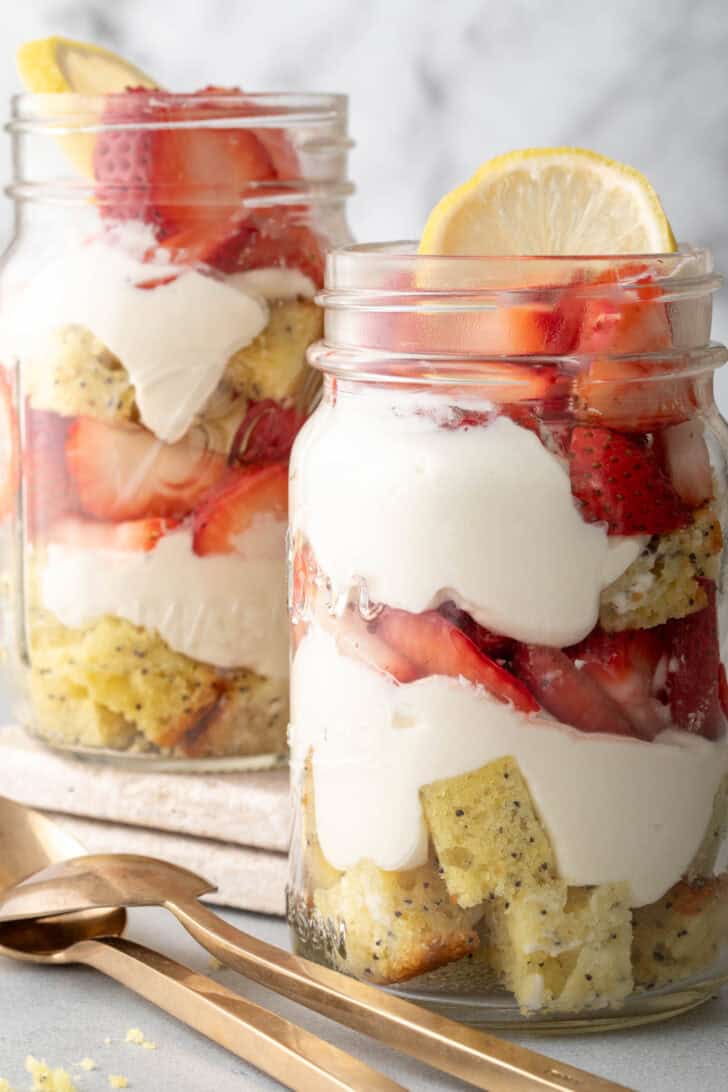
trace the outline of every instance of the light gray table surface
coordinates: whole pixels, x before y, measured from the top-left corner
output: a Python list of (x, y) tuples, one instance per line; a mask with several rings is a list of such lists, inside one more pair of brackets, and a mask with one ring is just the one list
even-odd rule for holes
[[(96, 972), (79, 968), (49, 968), (23, 965), (0, 959), (0, 1073), (19, 1092), (31, 1087), (23, 1064), (29, 1052), (71, 1072), (80, 1092), (98, 1092), (109, 1087), (109, 1073), (127, 1076), (130, 1092), (238, 1092), (246, 1088), (262, 1092), (280, 1087), (273, 1081)], [(540, 1038), (520, 1036), (519, 1041), (643, 1092), (725, 1092), (728, 1088), (728, 991), (721, 997), (678, 1019), (640, 1029), (602, 1035)], [(128, 935), (202, 971), (302, 1024), (390, 1075), (406, 1088), (425, 1091), (465, 1089), (462, 1083), (443, 1077), (244, 981), (231, 970), (209, 971), (209, 958), (165, 912), (146, 909), (132, 913)], [(249, 931), (283, 946), (287, 941), (287, 930), (282, 920), (227, 910), (225, 916)], [(153, 1052), (125, 1042), (126, 1031), (136, 1026), (158, 1046)], [(87, 1074), (76, 1064), (85, 1056), (93, 1058), (98, 1068)]]

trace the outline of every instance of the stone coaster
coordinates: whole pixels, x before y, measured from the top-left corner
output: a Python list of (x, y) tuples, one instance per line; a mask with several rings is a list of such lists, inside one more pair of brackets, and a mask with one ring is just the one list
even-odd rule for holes
[(247, 848), (204, 838), (198, 838), (49, 812), (49, 816), (80, 842), (89, 853), (120, 852), (155, 856), (183, 866), (217, 885), (218, 891), (204, 899), (212, 903), (257, 912), (282, 916), (285, 912), (285, 888), (287, 873), (287, 859), (285, 854)]
[(30, 806), (46, 810), (168, 832), (283, 853), (287, 852), (290, 828), (287, 769), (230, 773), (175, 773), (138, 770), (66, 756), (34, 742), (17, 726), (0, 727), (0, 794)]

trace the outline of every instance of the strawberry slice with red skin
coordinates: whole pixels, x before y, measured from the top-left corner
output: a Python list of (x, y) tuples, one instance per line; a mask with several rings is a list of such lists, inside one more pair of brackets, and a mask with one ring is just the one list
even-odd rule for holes
[(235, 434), (228, 459), (229, 464), (233, 465), (237, 462), (245, 464), (259, 464), (288, 458), (296, 436), (303, 424), (305, 419), (295, 407), (284, 407), (270, 398), (256, 402), (251, 402), (244, 418)]
[(724, 664), (721, 662), (719, 666), (719, 700), (724, 716), (728, 719), (728, 679)]
[(538, 706), (532, 695), (522, 683), (488, 656), (484, 655), (461, 630), (436, 611), (414, 614), (406, 611), (385, 607), (373, 625), (373, 632), (414, 664), (420, 676), (444, 675), (455, 678), (462, 677), (475, 685), (480, 685), (500, 701), (511, 704), (520, 711), (528, 714), (537, 711)]
[(546, 646), (519, 644), (513, 658), (513, 671), (546, 710), (560, 721), (586, 733), (599, 733), (626, 736), (634, 735), (632, 725), (618, 705), (589, 674), (578, 669), (566, 653), (559, 649)]
[(599, 427), (576, 426), (571, 433), (569, 455), (572, 494), (579, 501), (584, 519), (589, 522), (606, 522), (610, 534), (628, 535), (668, 533), (688, 524), (691, 518), (690, 511), (680, 498), (662, 468), (659, 456), (649, 437), (628, 435)]
[(415, 664), (399, 650), (382, 638), (377, 632), (376, 623), (368, 622), (362, 617), (354, 604), (348, 604), (342, 615), (332, 615), (322, 603), (318, 601), (316, 609), (316, 618), (321, 628), (333, 635), (339, 651), (348, 657), (359, 660), (391, 677), (400, 683), (410, 683), (421, 677), (421, 672)]
[(66, 442), (66, 461), (83, 509), (89, 514), (103, 520), (132, 520), (148, 516), (180, 517), (190, 512), (208, 491), (217, 485), (226, 472), (225, 456), (207, 450), (200, 435), (191, 434), (175, 444), (163, 444), (152, 434), (137, 425), (111, 425), (95, 418), (79, 417), (71, 424)]
[(515, 649), (516, 643), (513, 639), (496, 633), (477, 623), (468, 612), (461, 609), (452, 601), (447, 601), (438, 607), (438, 612), (450, 623), (460, 629), (479, 651), (489, 658), (500, 660), (509, 658)]
[(576, 353), (592, 354), (594, 358), (578, 379), (576, 412), (581, 417), (606, 426), (631, 432), (649, 431), (681, 422), (691, 417), (697, 405), (697, 393), (692, 377), (680, 377), (680, 368), (658, 357), (653, 360), (630, 359), (628, 354), (658, 354), (671, 348), (673, 339), (668, 313), (661, 299), (662, 292), (644, 263), (627, 263), (618, 269), (607, 272), (597, 279), (601, 283), (614, 285), (612, 295), (586, 299)]
[(666, 623), (671, 649), (666, 685), (673, 723), (680, 729), (713, 740), (720, 738), (725, 732), (725, 720), (721, 698), (721, 669), (715, 585), (712, 581), (702, 581), (708, 597), (708, 605), (700, 611)]
[(306, 224), (301, 222), (301, 210), (273, 206), (252, 211), (238, 227), (237, 232), (209, 250), (204, 260), (215, 269), (228, 274), (270, 267), (296, 269), (310, 278), (317, 287), (323, 286), (325, 257), (322, 245), (314, 231)]
[(23, 454), (23, 471), (25, 479), (25, 501), (27, 526), (31, 539), (43, 536), (49, 526), (66, 517), (80, 515), (83, 510), (66, 462), (65, 451), (68, 436), (73, 420), (52, 412), (33, 409), (28, 405), (25, 412), (25, 448)]
[(611, 294), (603, 296), (591, 296), (584, 299), (576, 351), (580, 353), (618, 354), (637, 353), (655, 353), (671, 347), (672, 333), (666, 307), (661, 301), (663, 290), (655, 281), (647, 265), (639, 262), (628, 262), (619, 267), (607, 270), (589, 283), (611, 287)]
[(114, 523), (72, 518), (62, 519), (49, 530), (48, 542), (66, 545), (83, 550), (89, 550), (131, 552), (148, 552), (154, 549), (162, 537), (179, 526), (179, 521), (152, 517), (144, 519)]
[(0, 365), (0, 521), (11, 512), (19, 481), (19, 469), (20, 463), (17, 418), (10, 383), (6, 377), (4, 369)]
[[(233, 231), (235, 217), (240, 215), (241, 199), (252, 183), (274, 180), (277, 174), (268, 153), (252, 130), (234, 125), (240, 105), (213, 102), (219, 90), (199, 92), (200, 107), (190, 106), (191, 95), (182, 103), (174, 96), (159, 90), (136, 89), (109, 97), (102, 121), (108, 128), (97, 136), (94, 152), (94, 172), (97, 183), (97, 199), (103, 215), (116, 220), (139, 219), (156, 224), (161, 237), (175, 233), (183, 228), (198, 224), (214, 235), (223, 227)], [(167, 128), (175, 123), (213, 120), (230, 117), (230, 127)], [(114, 130), (113, 125), (128, 124), (131, 129)], [(150, 123), (152, 128), (132, 128)]]
[(677, 494), (685, 504), (692, 508), (698, 507), (713, 498), (713, 479), (709, 454), (702, 423), (698, 420), (694, 419), (664, 429), (655, 434), (655, 445), (660, 454), (664, 468)]
[(237, 542), (251, 526), (257, 517), (268, 515), (283, 522), (287, 516), (288, 490), (288, 469), (285, 462), (262, 467), (231, 470), (223, 481), (205, 499), (193, 513), (193, 549), (198, 556), (237, 553)]
[(634, 734), (645, 740), (652, 740), (661, 731), (669, 726), (669, 714), (661, 693), (664, 682), (664, 673), (669, 653), (664, 626), (651, 629), (629, 630), (616, 633), (607, 633), (598, 628), (580, 643), (566, 650), (568, 657), (579, 664), (581, 673), (591, 677), (619, 707), (633, 728)]

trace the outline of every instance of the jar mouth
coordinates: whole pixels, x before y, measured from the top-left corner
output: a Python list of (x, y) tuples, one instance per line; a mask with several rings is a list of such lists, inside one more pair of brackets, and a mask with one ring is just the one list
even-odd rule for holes
[(653, 295), (662, 301), (717, 292), (724, 280), (714, 270), (711, 250), (681, 242), (677, 251), (664, 253), (545, 255), (419, 255), (416, 240), (351, 245), (331, 251), (327, 257), (325, 286), (317, 301), (327, 309), (418, 309), (475, 310), (501, 301), (511, 305), (536, 301), (547, 302), (568, 289), (582, 297), (621, 295), (625, 290), (649, 282)]
[[(349, 96), (336, 93), (244, 92), (235, 90), (194, 94), (151, 91), (145, 94), (139, 121), (125, 122), (103, 120), (110, 101), (122, 102), (125, 97), (138, 102), (129, 92), (100, 95), (86, 95), (68, 92), (45, 94), (22, 93), (12, 96), (10, 118), (5, 129), (12, 133), (58, 134), (58, 130), (81, 129), (86, 132), (111, 129), (180, 128), (207, 126), (257, 128), (327, 127), (337, 122), (346, 123)], [(169, 106), (174, 107), (175, 119), (168, 117)]]
[[(174, 133), (177, 144), (212, 136), (215, 131), (236, 132), (249, 129), (273, 156), (285, 161), (285, 172), (270, 178), (245, 180), (239, 187), (237, 178), (205, 177), (199, 153), (191, 157), (197, 173), (184, 180), (157, 178), (154, 186), (164, 204), (217, 208), (226, 201), (250, 209), (305, 205), (339, 206), (355, 189), (347, 177), (347, 156), (353, 144), (347, 133), (348, 97), (343, 94), (222, 91), (212, 89), (194, 94), (174, 94), (152, 88), (104, 95), (81, 95), (73, 93), (15, 95), (11, 101), (11, 117), (5, 127), (15, 144), (15, 177), (5, 192), (16, 201), (66, 205), (116, 204), (129, 187), (124, 180), (96, 182), (92, 158), (98, 141), (111, 134), (122, 146), (142, 134)], [(141, 193), (150, 187), (147, 178), (134, 181), (134, 188)]]
[(709, 250), (683, 243), (676, 252), (663, 254), (487, 256), (433, 256), (417, 254), (417, 243), (406, 241), (352, 246), (328, 253), (325, 286), (316, 301), (325, 308), (325, 337), (308, 351), (311, 365), (339, 377), (432, 385), (492, 383), (494, 375), (509, 375), (536, 367), (576, 374), (590, 367), (595, 358), (614, 360), (614, 372), (632, 371), (645, 383), (678, 373), (682, 376), (706, 374), (726, 360), (726, 351), (710, 340), (711, 296), (721, 285)]

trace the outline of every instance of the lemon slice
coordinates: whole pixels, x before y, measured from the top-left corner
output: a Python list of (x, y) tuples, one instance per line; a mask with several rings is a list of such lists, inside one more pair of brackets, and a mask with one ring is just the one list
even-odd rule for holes
[[(16, 59), (19, 73), (27, 90), (35, 94), (48, 95), (48, 101), (43, 108), (47, 114), (56, 116), (61, 122), (67, 109), (63, 99), (55, 108), (52, 95), (66, 93), (94, 96), (123, 91), (127, 88), (142, 86), (149, 88), (157, 86), (156, 82), (135, 66), (110, 51), (97, 46), (57, 36), (27, 42), (19, 48)], [(57, 137), (58, 143), (79, 172), (87, 177), (93, 177), (94, 134), (73, 132)], [(91, 111), (88, 121), (91, 125), (99, 122), (98, 112)]]
[(127, 88), (140, 86), (151, 88), (157, 86), (156, 82), (138, 68), (112, 52), (97, 46), (57, 36), (27, 42), (19, 48), (16, 59), (19, 73), (27, 89), (32, 93), (45, 94), (69, 92), (86, 95), (99, 95), (123, 91)]
[(563, 147), (516, 151), (485, 162), (470, 180), (442, 198), (432, 211), (425, 226), (419, 249), (422, 254), (501, 256), (512, 255), (602, 255), (673, 252), (678, 247), (655, 190), (643, 174), (633, 168), (584, 149)]

